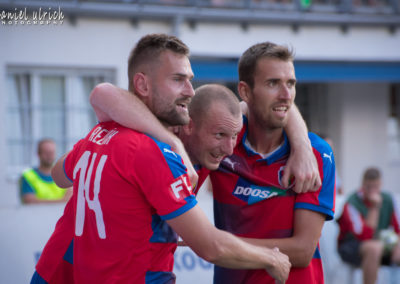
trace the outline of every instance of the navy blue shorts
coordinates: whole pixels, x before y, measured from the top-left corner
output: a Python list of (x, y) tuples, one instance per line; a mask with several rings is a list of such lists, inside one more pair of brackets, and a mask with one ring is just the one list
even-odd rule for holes
[[(340, 256), (343, 261), (357, 267), (361, 265), (361, 259), (360, 250), (361, 242), (353, 237), (351, 236), (340, 242), (338, 246), (338, 252)], [(381, 264), (384, 265), (390, 265), (391, 263), (391, 255), (389, 254), (383, 256)]]

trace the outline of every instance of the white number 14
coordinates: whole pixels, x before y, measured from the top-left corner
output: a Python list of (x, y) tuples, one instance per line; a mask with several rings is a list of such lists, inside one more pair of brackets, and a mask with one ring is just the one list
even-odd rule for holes
[(96, 161), (97, 153), (93, 153), (89, 168), (88, 167), (91, 155), (91, 151), (86, 151), (81, 157), (75, 166), (73, 175), (75, 181), (78, 171), (80, 171), (78, 191), (75, 230), (75, 236), (82, 236), (85, 218), (85, 199), (89, 208), (94, 211), (95, 215), (98, 234), (101, 239), (106, 239), (106, 234), (102, 211), (98, 196), (100, 191), (100, 182), (104, 165), (107, 159), (107, 155), (102, 155), (95, 171), (95, 176), (93, 194), (93, 199), (91, 200), (89, 196), (91, 177), (95, 161)]

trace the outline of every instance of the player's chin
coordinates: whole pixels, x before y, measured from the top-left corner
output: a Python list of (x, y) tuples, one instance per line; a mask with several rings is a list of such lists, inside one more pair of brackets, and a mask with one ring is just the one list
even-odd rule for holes
[(220, 162), (207, 161), (205, 164), (205, 167), (208, 169), (214, 171), (212, 170), (217, 170), (220, 164)]

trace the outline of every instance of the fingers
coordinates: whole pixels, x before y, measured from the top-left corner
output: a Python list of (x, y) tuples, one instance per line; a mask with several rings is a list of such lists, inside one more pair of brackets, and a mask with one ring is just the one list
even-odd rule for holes
[(316, 191), (320, 189), (319, 188), (322, 186), (322, 182), (319, 174), (318, 173), (316, 179), (314, 183), (314, 188), (313, 186), (312, 191)]
[(303, 174), (297, 173), (295, 180), (295, 183), (293, 189), (296, 193), (298, 193), (313, 192), (318, 191), (321, 186), (321, 179), (318, 171), (314, 172), (311, 171), (307, 174)]
[(289, 182), (290, 172), (286, 167), (286, 170), (285, 170), (281, 180), (282, 184), (282, 185), (284, 188), (288, 188), (289, 186)]

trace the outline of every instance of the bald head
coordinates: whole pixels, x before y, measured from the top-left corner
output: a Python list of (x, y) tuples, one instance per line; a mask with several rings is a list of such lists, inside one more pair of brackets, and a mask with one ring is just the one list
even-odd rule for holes
[(212, 84), (201, 86), (195, 90), (195, 94), (189, 106), (189, 114), (191, 118), (191, 122), (187, 125), (183, 127), (184, 130), (180, 136), (191, 159), (194, 164), (199, 164), (208, 169), (212, 170), (216, 170), (224, 157), (231, 155), (236, 144), (237, 136), (242, 127), (242, 117), (238, 99), (232, 91), (222, 85)]
[(227, 108), (231, 115), (236, 117), (241, 114), (241, 110), (239, 104), (239, 100), (231, 90), (226, 87), (222, 85), (216, 84), (207, 84), (200, 87), (195, 90), (195, 95), (192, 100), (189, 106), (189, 114), (191, 118), (195, 124), (200, 125), (202, 122), (208, 111), (213, 104), (220, 103)]

